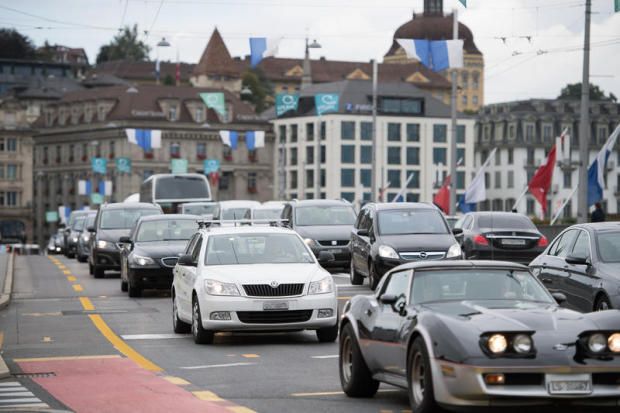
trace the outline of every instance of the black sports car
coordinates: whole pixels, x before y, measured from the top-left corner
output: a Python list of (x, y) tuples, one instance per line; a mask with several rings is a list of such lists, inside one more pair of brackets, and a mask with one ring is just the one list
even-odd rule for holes
[(375, 295), (355, 297), (345, 305), (340, 327), (340, 376), (343, 389), (347, 395), (354, 397), (369, 397), (374, 395), (381, 381), (408, 389), (412, 410), (417, 413), (435, 412), (438, 406), (452, 408), (546, 405), (551, 404), (614, 406), (620, 405), (620, 311), (614, 310), (585, 314), (562, 308), (556, 303), (566, 298), (561, 294), (551, 295), (526, 267), (519, 264), (493, 261), (437, 261), (406, 264), (395, 268), (383, 277)]

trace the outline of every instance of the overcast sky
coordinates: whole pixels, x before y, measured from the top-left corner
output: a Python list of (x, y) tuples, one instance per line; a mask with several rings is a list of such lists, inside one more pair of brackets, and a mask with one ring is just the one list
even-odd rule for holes
[[(248, 36), (283, 37), (278, 57), (303, 57), (305, 34), (321, 43), (322, 49), (312, 50), (312, 58), (324, 56), (330, 59), (364, 61), (382, 57), (390, 47), (394, 30), (411, 18), (412, 12), (422, 12), (423, 0), (137, 0), (0, 0), (0, 26), (15, 28), (32, 38), (37, 46), (46, 41), (73, 47), (85, 47), (90, 61), (94, 62), (100, 46), (108, 42), (122, 25), (137, 23), (141, 31), (148, 30), (140, 37), (154, 48), (150, 57), (155, 58), (155, 45), (163, 35), (172, 43), (172, 47), (159, 49), (161, 59), (175, 61), (178, 52), (182, 61), (193, 63), (197, 62), (213, 29), (217, 26), (234, 57), (249, 54)], [(458, 9), (459, 19), (472, 30), (476, 44), (484, 55), (486, 69), (485, 102), (489, 103), (536, 97), (554, 98), (566, 83), (581, 82), (581, 76), (585, 0), (468, 0), (468, 9), (463, 8), (457, 0), (444, 0), (444, 10)], [(613, 0), (593, 0), (591, 71), (591, 82), (620, 97), (620, 13), (613, 14)]]

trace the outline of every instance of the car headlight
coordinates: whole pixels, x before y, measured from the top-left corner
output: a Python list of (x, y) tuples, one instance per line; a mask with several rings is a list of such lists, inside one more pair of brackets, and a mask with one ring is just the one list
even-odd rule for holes
[(616, 353), (620, 352), (620, 333), (614, 333), (609, 336), (608, 341), (608, 346), (611, 351), (615, 353)]
[(143, 256), (135, 255), (133, 257), (133, 263), (134, 263), (140, 266), (153, 265), (155, 264), (155, 262), (152, 258)]
[(82, 238), (83, 241), (85, 242), (89, 242), (90, 236), (88, 235), (84, 235)]
[(532, 338), (528, 335), (522, 334), (518, 334), (513, 338), (512, 343), (513, 348), (516, 353), (520, 354), (524, 354), (529, 353), (532, 349)]
[(304, 241), (307, 246), (311, 248), (313, 248), (317, 247), (317, 244), (315, 240), (309, 238), (305, 238)]
[(333, 282), (331, 276), (327, 276), (322, 279), (318, 281), (311, 282), (309, 288), (308, 293), (309, 295), (318, 294), (325, 294), (333, 292)]
[(110, 242), (102, 240), (98, 240), (96, 246), (97, 244), (97, 248), (102, 249), (109, 249), (113, 248), (113, 244)]
[(72, 241), (73, 243), (77, 243), (78, 241), (78, 237), (72, 237)]
[(378, 250), (379, 256), (386, 258), (395, 259), (399, 259), (399, 255), (397, 253), (392, 247), (385, 245), (381, 245)]
[(507, 348), (508, 344), (505, 336), (501, 334), (495, 334), (488, 338), (487, 346), (490, 351), (495, 354), (499, 354), (505, 352)]
[(605, 335), (598, 333), (590, 336), (587, 343), (590, 351), (594, 353), (599, 353), (604, 351), (607, 347), (607, 339)]
[(448, 249), (447, 253), (446, 258), (451, 258), (458, 257), (462, 256), (462, 251), (460, 246), (457, 242)]
[(214, 280), (207, 279), (205, 282), (205, 289), (208, 295), (225, 296), (240, 296), (239, 291), (237, 287), (234, 283), (226, 283)]

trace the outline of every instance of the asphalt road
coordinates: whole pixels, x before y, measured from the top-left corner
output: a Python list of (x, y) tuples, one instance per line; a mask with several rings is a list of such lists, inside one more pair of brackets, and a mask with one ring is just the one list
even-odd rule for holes
[[(0, 411), (21, 402), (3, 402), (2, 386), (26, 387), (14, 393), (26, 394), (32, 405), (61, 410), (127, 412), (181, 411), (274, 412), (399, 412), (410, 411), (406, 392), (384, 384), (373, 399), (351, 399), (341, 393), (337, 364), (338, 344), (320, 344), (312, 331), (283, 334), (220, 334), (213, 345), (201, 346), (194, 344), (191, 337), (173, 334), (171, 326), (171, 300), (167, 293), (147, 292), (143, 298), (131, 299), (121, 292), (118, 275), (110, 274), (103, 280), (89, 277), (87, 266), (62, 257), (29, 256), (17, 257), (13, 299), (10, 307), (0, 313), (3, 355), (12, 372), (23, 373), (0, 382)], [(352, 295), (371, 293), (367, 286), (350, 286), (347, 274), (335, 274), (341, 305)], [(6, 400), (20, 400), (13, 397), (7, 395)], [(8, 411), (19, 411), (13, 406)]]

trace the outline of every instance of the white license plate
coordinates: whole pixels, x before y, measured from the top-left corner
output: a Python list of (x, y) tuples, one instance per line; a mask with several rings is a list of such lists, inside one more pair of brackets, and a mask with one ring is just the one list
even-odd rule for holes
[(546, 383), (549, 394), (558, 395), (575, 395), (588, 394), (592, 393), (592, 383), (590, 374), (577, 374), (573, 375), (569, 374), (564, 375), (560, 374), (555, 375), (549, 374), (546, 377)]
[(513, 245), (517, 246), (517, 245), (521, 246), (526, 244), (525, 240), (521, 239), (502, 239), (502, 244), (505, 245)]
[(289, 306), (289, 302), (264, 302), (263, 305), (263, 310), (288, 310)]
[(340, 254), (342, 251), (342, 249), (330, 249), (327, 251), (333, 254)]

